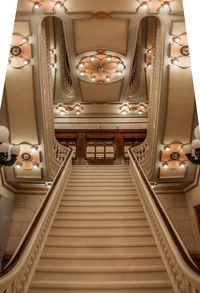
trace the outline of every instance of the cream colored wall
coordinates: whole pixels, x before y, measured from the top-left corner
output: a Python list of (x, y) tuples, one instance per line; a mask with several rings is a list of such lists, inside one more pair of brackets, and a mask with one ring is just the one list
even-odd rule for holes
[(192, 229), (195, 239), (195, 248), (194, 253), (200, 253), (200, 232), (198, 228), (196, 216), (194, 212), (194, 206), (200, 204), (200, 180), (198, 184), (195, 188), (194, 188), (186, 193), (186, 198), (190, 216), (191, 219)]
[(158, 196), (164, 208), (173, 224), (182, 240), (189, 252), (192, 253), (200, 251), (200, 244), (198, 247), (197, 245), (196, 236), (194, 232), (193, 225), (194, 224), (193, 219), (191, 216), (190, 208), (188, 206), (187, 195), (183, 193), (179, 193), (175, 194), (158, 194)]
[(8, 239), (5, 252), (7, 254), (12, 254), (16, 248), (25, 232), (29, 224), (34, 216), (40, 205), (43, 199), (44, 195), (25, 195), (17, 194), (15, 198), (14, 208), (13, 211), (10, 228)]

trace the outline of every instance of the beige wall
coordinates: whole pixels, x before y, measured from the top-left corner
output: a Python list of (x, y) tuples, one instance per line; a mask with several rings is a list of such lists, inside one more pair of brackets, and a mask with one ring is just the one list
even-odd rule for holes
[(39, 207), (41, 203), (44, 196), (45, 195), (23, 195), (17, 194), (15, 198), (14, 208), (13, 211), (10, 228), (8, 239), (6, 247), (6, 254), (12, 254), (16, 248), (25, 232), (28, 226)]
[(200, 244), (198, 247), (197, 245), (196, 236), (193, 228), (194, 222), (190, 212), (191, 208), (188, 208), (188, 202), (186, 198), (188, 198), (188, 195), (183, 193), (178, 193), (176, 194), (158, 194), (158, 196), (164, 208), (173, 224), (182, 240), (186, 247), (190, 253), (200, 251)]
[(200, 232), (198, 228), (197, 221), (194, 211), (194, 206), (200, 204), (200, 180), (196, 188), (194, 188), (186, 193), (186, 199), (188, 207), (191, 220), (192, 232), (193, 230), (195, 245), (194, 253), (200, 253)]

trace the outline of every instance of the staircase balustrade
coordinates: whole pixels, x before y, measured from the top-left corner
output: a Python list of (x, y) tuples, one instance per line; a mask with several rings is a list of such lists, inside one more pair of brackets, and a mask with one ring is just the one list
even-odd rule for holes
[(33, 219), (28, 228), (24, 236), (18, 246), (13, 256), (8, 264), (2, 272), (0, 272), (0, 293), (25, 293), (28, 288), (37, 263), (44, 245), (46, 239), (48, 235), (52, 222), (56, 213), (71, 171), (72, 159), (72, 150), (68, 148), (68, 153), (63, 162), (54, 180), (51, 188), (46, 195), (42, 203), (40, 208)]
[(130, 170), (135, 183), (138, 190), (138, 194), (142, 202), (145, 211), (153, 232), (156, 241), (173, 286), (175, 292), (180, 293), (200, 293), (200, 271), (191, 258), (184, 245), (163, 208), (160, 202), (155, 193), (152, 189), (150, 184), (145, 174), (135, 156), (131, 150), (129, 150), (130, 164)]

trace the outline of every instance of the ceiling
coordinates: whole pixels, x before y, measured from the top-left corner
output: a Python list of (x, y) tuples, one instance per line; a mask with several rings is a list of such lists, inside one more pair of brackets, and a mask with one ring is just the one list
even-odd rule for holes
[[(46, 90), (41, 83), (41, 50), (47, 50), (51, 72), (51, 81), (54, 100), (53, 108), (55, 129), (117, 129), (148, 129), (148, 116), (151, 93), (154, 83), (152, 82), (155, 65), (160, 67), (161, 82), (157, 87), (160, 97), (158, 125), (158, 139), (155, 163), (155, 170), (152, 180), (159, 182), (179, 182), (178, 188), (190, 184), (194, 179), (196, 169), (187, 162), (185, 168), (176, 167), (172, 169), (163, 167), (163, 156), (164, 146), (171, 146), (171, 153), (176, 143), (182, 145), (190, 142), (192, 137), (192, 130), (196, 122), (195, 105), (190, 59), (187, 53), (187, 37), (181, 0), (169, 0), (166, 7), (166, 1), (158, 0), (151, 0), (147, 2), (143, 0), (69, 0), (65, 1), (43, 0), (19, 0), (13, 34), (11, 49), (16, 46), (20, 52), (19, 56), (13, 49), (10, 54), (5, 85), (4, 99), (1, 111), (0, 123), (9, 127), (11, 143), (23, 145), (24, 151), (32, 146), (36, 146), (38, 170), (34, 169), (35, 159), (32, 160), (32, 167), (20, 169), (16, 167), (5, 170), (5, 180), (16, 189), (25, 190), (32, 189), (33, 185), (42, 193), (46, 182), (50, 180), (46, 166), (44, 147), (44, 133), (43, 129), (41, 103), (42, 96), (41, 92)], [(162, 43), (159, 55), (162, 61), (159, 65), (154, 61), (155, 41), (159, 37)], [(42, 47), (41, 30), (44, 30), (47, 38), (46, 47)], [(79, 116), (76, 111), (67, 111), (70, 107), (81, 106)], [(125, 116), (121, 108), (126, 103), (129, 107)], [(187, 122), (183, 128), (183, 120)], [(128, 110), (134, 107), (134, 111)]]

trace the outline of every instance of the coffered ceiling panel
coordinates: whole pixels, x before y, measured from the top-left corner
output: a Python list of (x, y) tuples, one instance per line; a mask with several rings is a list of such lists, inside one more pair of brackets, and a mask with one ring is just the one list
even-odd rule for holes
[(112, 11), (136, 12), (136, 10), (139, 5), (138, 1), (128, 0), (94, 0), (96, 1), (90, 0), (68, 0), (65, 5), (65, 6), (68, 10), (68, 11), (72, 12), (97, 11), (101, 11), (114, 12)]
[(13, 34), (14, 33), (15, 33), (25, 36), (29, 36), (30, 34), (30, 21), (26, 20), (22, 21), (24, 20), (17, 21), (17, 19), (14, 24)]
[(183, 5), (182, 0), (175, 0), (177, 1), (172, 1), (170, 2), (171, 12), (172, 14), (176, 14), (178, 13), (182, 14), (183, 12)]
[(101, 84), (88, 82), (81, 80), (79, 80), (80, 87), (82, 96), (82, 100), (85, 102), (114, 102), (119, 101), (121, 93), (121, 89), (123, 80), (119, 80), (119, 81), (108, 84)]
[(182, 34), (186, 32), (186, 28), (185, 23), (184, 21), (179, 21), (175, 20), (177, 21), (172, 21), (171, 30), (171, 34), (177, 36)]
[(126, 55), (127, 48), (128, 32), (129, 21), (126, 19), (117, 19), (105, 18), (101, 19), (97, 18), (91, 18), (89, 19), (80, 19), (74, 20), (74, 31), (75, 49), (76, 55), (78, 55), (85, 52), (98, 50), (99, 49), (108, 50), (120, 53)]
[(166, 120), (166, 126), (164, 136), (164, 144), (169, 144), (176, 141), (181, 142), (184, 144), (190, 143), (194, 114), (195, 101), (193, 85), (191, 67), (183, 69), (173, 65), (169, 67), (169, 79), (168, 100)]
[(17, 12), (20, 13), (33, 13), (32, 9), (33, 7), (33, 2), (25, 0), (18, 0)]
[(33, 66), (28, 65), (20, 69), (16, 69), (9, 67), (7, 71), (6, 82), (7, 109), (8, 113), (10, 134), (11, 139), (11, 143), (18, 144), (23, 142), (27, 142), (31, 144), (38, 144), (38, 140), (36, 120), (35, 105), (34, 99), (33, 78)]

